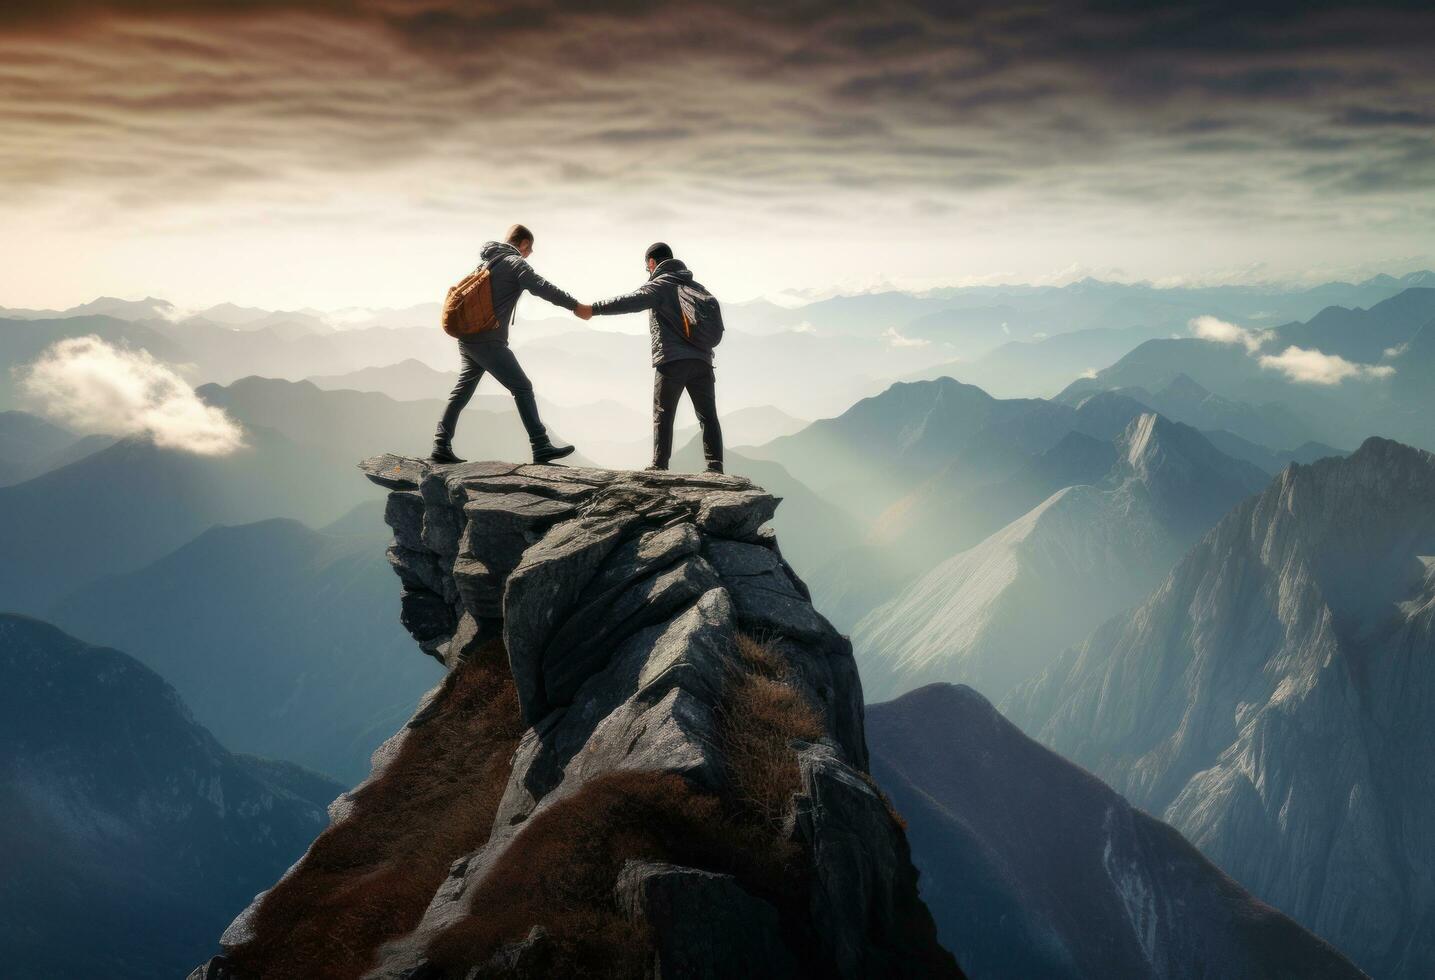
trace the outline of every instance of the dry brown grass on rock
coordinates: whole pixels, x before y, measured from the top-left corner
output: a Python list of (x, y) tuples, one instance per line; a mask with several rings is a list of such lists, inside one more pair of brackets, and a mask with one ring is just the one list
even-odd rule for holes
[(724, 821), (720, 800), (696, 790), (680, 776), (665, 773), (620, 771), (597, 777), (575, 794), (530, 819), (472, 895), (471, 914), (436, 939), (427, 952), (432, 963), (461, 977), (465, 968), (484, 963), (500, 946), (523, 938), (534, 924), (543, 924), (552, 938), (558, 976), (641, 977), (652, 955), (646, 936), (619, 914), (612, 892), (618, 875), (628, 858), (711, 865), (722, 857), (718, 841)]
[(254, 940), (235, 950), (231, 958), (242, 973), (260, 978), (305, 978), (309, 980), (351, 980), (371, 968), (379, 946), (414, 929), (453, 860), (478, 848), (486, 840), (508, 777), (511, 756), (524, 729), (504, 647), (495, 640), (450, 672), (443, 684), (435, 714), (406, 741), (381, 779), (358, 792), (352, 818), (321, 833), (295, 871), (266, 896), (256, 913)]
[(720, 710), (719, 741), (727, 762), (727, 773), (736, 804), (761, 822), (780, 827), (800, 781), (795, 754), (790, 745), (793, 740), (816, 741), (826, 734), (820, 716), (791, 682), (787, 660), (772, 647), (741, 633), (736, 639), (736, 661), (731, 671)]
[(553, 975), (588, 977), (632, 977), (646, 974), (654, 956), (650, 938), (620, 915), (612, 894), (617, 877), (627, 859), (662, 861), (735, 875), (748, 891), (775, 904), (798, 947), (812, 942), (805, 921), (808, 877), (802, 850), (781, 837), (781, 824), (799, 781), (792, 739), (815, 740), (825, 734), (818, 715), (788, 679), (786, 660), (774, 648), (739, 636), (715, 735), (726, 759), (729, 791), (720, 797), (703, 791), (677, 775), (651, 772), (613, 772), (592, 780), (575, 794), (532, 817), (471, 896), (470, 914), (437, 938), (427, 951), (432, 963), (455, 977), (488, 960), (502, 945), (521, 940), (534, 925), (543, 925), (552, 937)]

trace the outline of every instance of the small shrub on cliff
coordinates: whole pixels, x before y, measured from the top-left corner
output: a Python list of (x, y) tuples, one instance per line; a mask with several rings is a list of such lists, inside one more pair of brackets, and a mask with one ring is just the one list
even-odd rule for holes
[(254, 940), (235, 950), (231, 959), (242, 974), (260, 978), (300, 978), (350, 980), (369, 970), (380, 945), (413, 930), (453, 861), (485, 843), (507, 780), (511, 756), (524, 729), (505, 649), (495, 640), (446, 676), (433, 714), (401, 748), (380, 779), (357, 792), (352, 818), (321, 833), (296, 869), (267, 895), (256, 912)]

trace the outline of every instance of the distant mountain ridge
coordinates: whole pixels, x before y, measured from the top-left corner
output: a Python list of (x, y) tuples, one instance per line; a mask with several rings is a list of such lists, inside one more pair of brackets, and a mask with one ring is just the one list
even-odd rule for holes
[[(1435, 288), (1415, 285), (1367, 308), (1327, 307), (1304, 322), (1290, 322), (1260, 334), (1261, 346), (1253, 354), (1241, 343), (1218, 343), (1189, 336), (1147, 341), (1092, 377), (1075, 380), (1056, 399), (1071, 404), (1096, 391), (1141, 388), (1157, 392), (1182, 377), (1223, 399), (1266, 407), (1271, 404), (1302, 423), (1304, 431), (1280, 444), (1270, 437), (1229, 424), (1211, 425), (1281, 450), (1311, 439), (1335, 445), (1354, 445), (1373, 432), (1435, 450), (1435, 427), (1430, 406), (1435, 387), (1430, 381), (1431, 358), (1418, 352), (1426, 345), (1420, 338), (1435, 320)], [(1321, 383), (1286, 375), (1272, 364), (1262, 365), (1260, 358), (1280, 355), (1293, 346), (1324, 363), (1334, 356), (1367, 369), (1363, 374), (1339, 382)], [(1413, 348), (1417, 356), (1406, 359)]]

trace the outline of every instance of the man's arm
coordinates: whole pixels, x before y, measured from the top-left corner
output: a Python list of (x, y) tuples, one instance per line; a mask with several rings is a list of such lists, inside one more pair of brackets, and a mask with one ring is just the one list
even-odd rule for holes
[(526, 290), (555, 305), (572, 311), (579, 305), (577, 300), (570, 294), (543, 278), (527, 262), (520, 259), (517, 263), (517, 280), (521, 289)]
[(613, 315), (650, 310), (657, 305), (659, 297), (657, 288), (651, 283), (646, 283), (636, 290), (625, 295), (593, 303), (590, 308), (593, 315)]

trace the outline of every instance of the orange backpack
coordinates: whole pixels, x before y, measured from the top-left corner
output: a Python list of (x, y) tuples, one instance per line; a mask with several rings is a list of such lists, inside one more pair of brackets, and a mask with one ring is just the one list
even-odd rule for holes
[(466, 276), (457, 284), (448, 290), (442, 310), (442, 325), (445, 333), (456, 338), (470, 336), (497, 329), (500, 324), (493, 306), (491, 282), (489, 270), (486, 264)]

